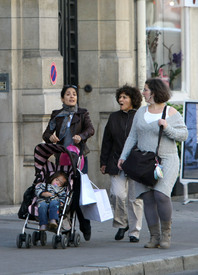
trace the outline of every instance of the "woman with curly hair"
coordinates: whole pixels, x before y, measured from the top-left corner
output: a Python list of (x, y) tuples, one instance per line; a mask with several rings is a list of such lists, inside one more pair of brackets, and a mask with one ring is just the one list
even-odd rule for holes
[(143, 204), (141, 199), (135, 199), (134, 181), (126, 177), (123, 171), (120, 171), (117, 166), (118, 161), (126, 140), (130, 131), (134, 116), (142, 101), (142, 97), (138, 88), (125, 85), (117, 90), (116, 95), (117, 102), (120, 106), (120, 110), (112, 113), (109, 117), (108, 121), (106, 125), (103, 137), (100, 160), (100, 169), (103, 174), (109, 174), (111, 183), (110, 192), (111, 200), (114, 210), (113, 228), (114, 227), (119, 229), (115, 236), (115, 240), (122, 240), (126, 231), (129, 230), (128, 234), (130, 242), (139, 242), (139, 236), (142, 225)]

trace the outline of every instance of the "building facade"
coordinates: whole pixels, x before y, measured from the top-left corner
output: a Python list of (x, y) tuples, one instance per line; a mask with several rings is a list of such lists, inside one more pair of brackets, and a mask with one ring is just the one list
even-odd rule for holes
[[(60, 93), (63, 83), (80, 84), (79, 99), (80, 106), (88, 109), (96, 131), (94, 136), (89, 140), (88, 145), (91, 151), (88, 157), (89, 165), (89, 175), (92, 181), (101, 187), (109, 188), (109, 178), (100, 174), (99, 167), (100, 150), (103, 132), (109, 114), (119, 108), (115, 98), (115, 92), (118, 87), (126, 83), (143, 88), (144, 82), (146, 78), (156, 73), (156, 69), (162, 65), (160, 72), (162, 77), (167, 78), (173, 91), (172, 101), (181, 102), (186, 99), (198, 100), (195, 81), (198, 69), (198, 37), (197, 33), (198, 17), (198, 1), (169, 1), (161, 0), (157, 1), (135, 0), (37, 0), (0, 0), (0, 122), (1, 126), (0, 137), (0, 167), (1, 181), (0, 204), (16, 204), (21, 202), (24, 190), (31, 185), (34, 179), (34, 162), (33, 155), (35, 146), (42, 141), (42, 135), (50, 116), (52, 110), (61, 108)], [(177, 74), (171, 83), (171, 70)], [(173, 60), (173, 54), (180, 59), (180, 63)], [(170, 56), (173, 64), (170, 68)]]

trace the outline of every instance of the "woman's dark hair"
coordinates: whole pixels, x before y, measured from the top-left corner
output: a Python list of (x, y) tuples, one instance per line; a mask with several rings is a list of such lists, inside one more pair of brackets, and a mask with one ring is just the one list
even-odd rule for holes
[(68, 183), (68, 177), (66, 173), (62, 171), (59, 171), (55, 172), (52, 176), (51, 175), (47, 181), (48, 185), (50, 183), (56, 178), (60, 176), (63, 176), (64, 177), (66, 181), (64, 185), (65, 187)]
[(130, 97), (132, 106), (134, 107), (132, 108), (138, 109), (141, 105), (142, 100), (142, 96), (140, 90), (136, 87), (132, 87), (126, 84), (125, 85), (121, 87), (116, 90), (116, 99), (119, 104), (119, 98), (122, 93), (123, 93)]
[(151, 90), (151, 94), (155, 95), (154, 96), (154, 102), (157, 103), (162, 103), (166, 102), (170, 99), (171, 95), (170, 89), (169, 88), (164, 82), (164, 81), (159, 78), (151, 78), (146, 80), (145, 84), (147, 84), (149, 89)]
[(74, 85), (67, 84), (69, 85), (64, 85), (61, 91), (61, 98), (64, 98), (65, 92), (66, 92), (68, 88), (72, 88), (75, 89), (77, 94), (78, 94), (78, 86)]

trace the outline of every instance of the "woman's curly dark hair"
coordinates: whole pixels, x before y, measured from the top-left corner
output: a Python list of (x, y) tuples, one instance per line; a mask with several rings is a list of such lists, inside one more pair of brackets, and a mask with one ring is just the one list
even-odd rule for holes
[(171, 96), (171, 92), (168, 86), (164, 82), (162, 79), (158, 78), (151, 78), (146, 80), (145, 84), (147, 84), (149, 89), (150, 89), (152, 95), (153, 93), (154, 97), (154, 102), (157, 103), (163, 103), (167, 102), (170, 98)]
[(140, 90), (136, 87), (132, 87), (126, 84), (125, 85), (121, 87), (116, 90), (116, 99), (119, 104), (119, 98), (122, 93), (123, 93), (130, 97), (131, 101), (131, 103), (134, 109), (138, 109), (141, 105), (142, 100), (142, 96)]

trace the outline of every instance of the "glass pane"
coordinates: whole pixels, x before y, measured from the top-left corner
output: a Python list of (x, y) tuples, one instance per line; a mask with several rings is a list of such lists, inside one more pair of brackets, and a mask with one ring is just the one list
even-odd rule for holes
[(163, 78), (170, 86), (171, 90), (181, 90), (181, 62), (182, 58), (181, 47), (181, 8), (173, 5), (175, 1), (165, 0), (158, 0), (154, 1), (148, 0), (146, 2), (146, 23), (147, 45), (147, 77), (159, 76)]

